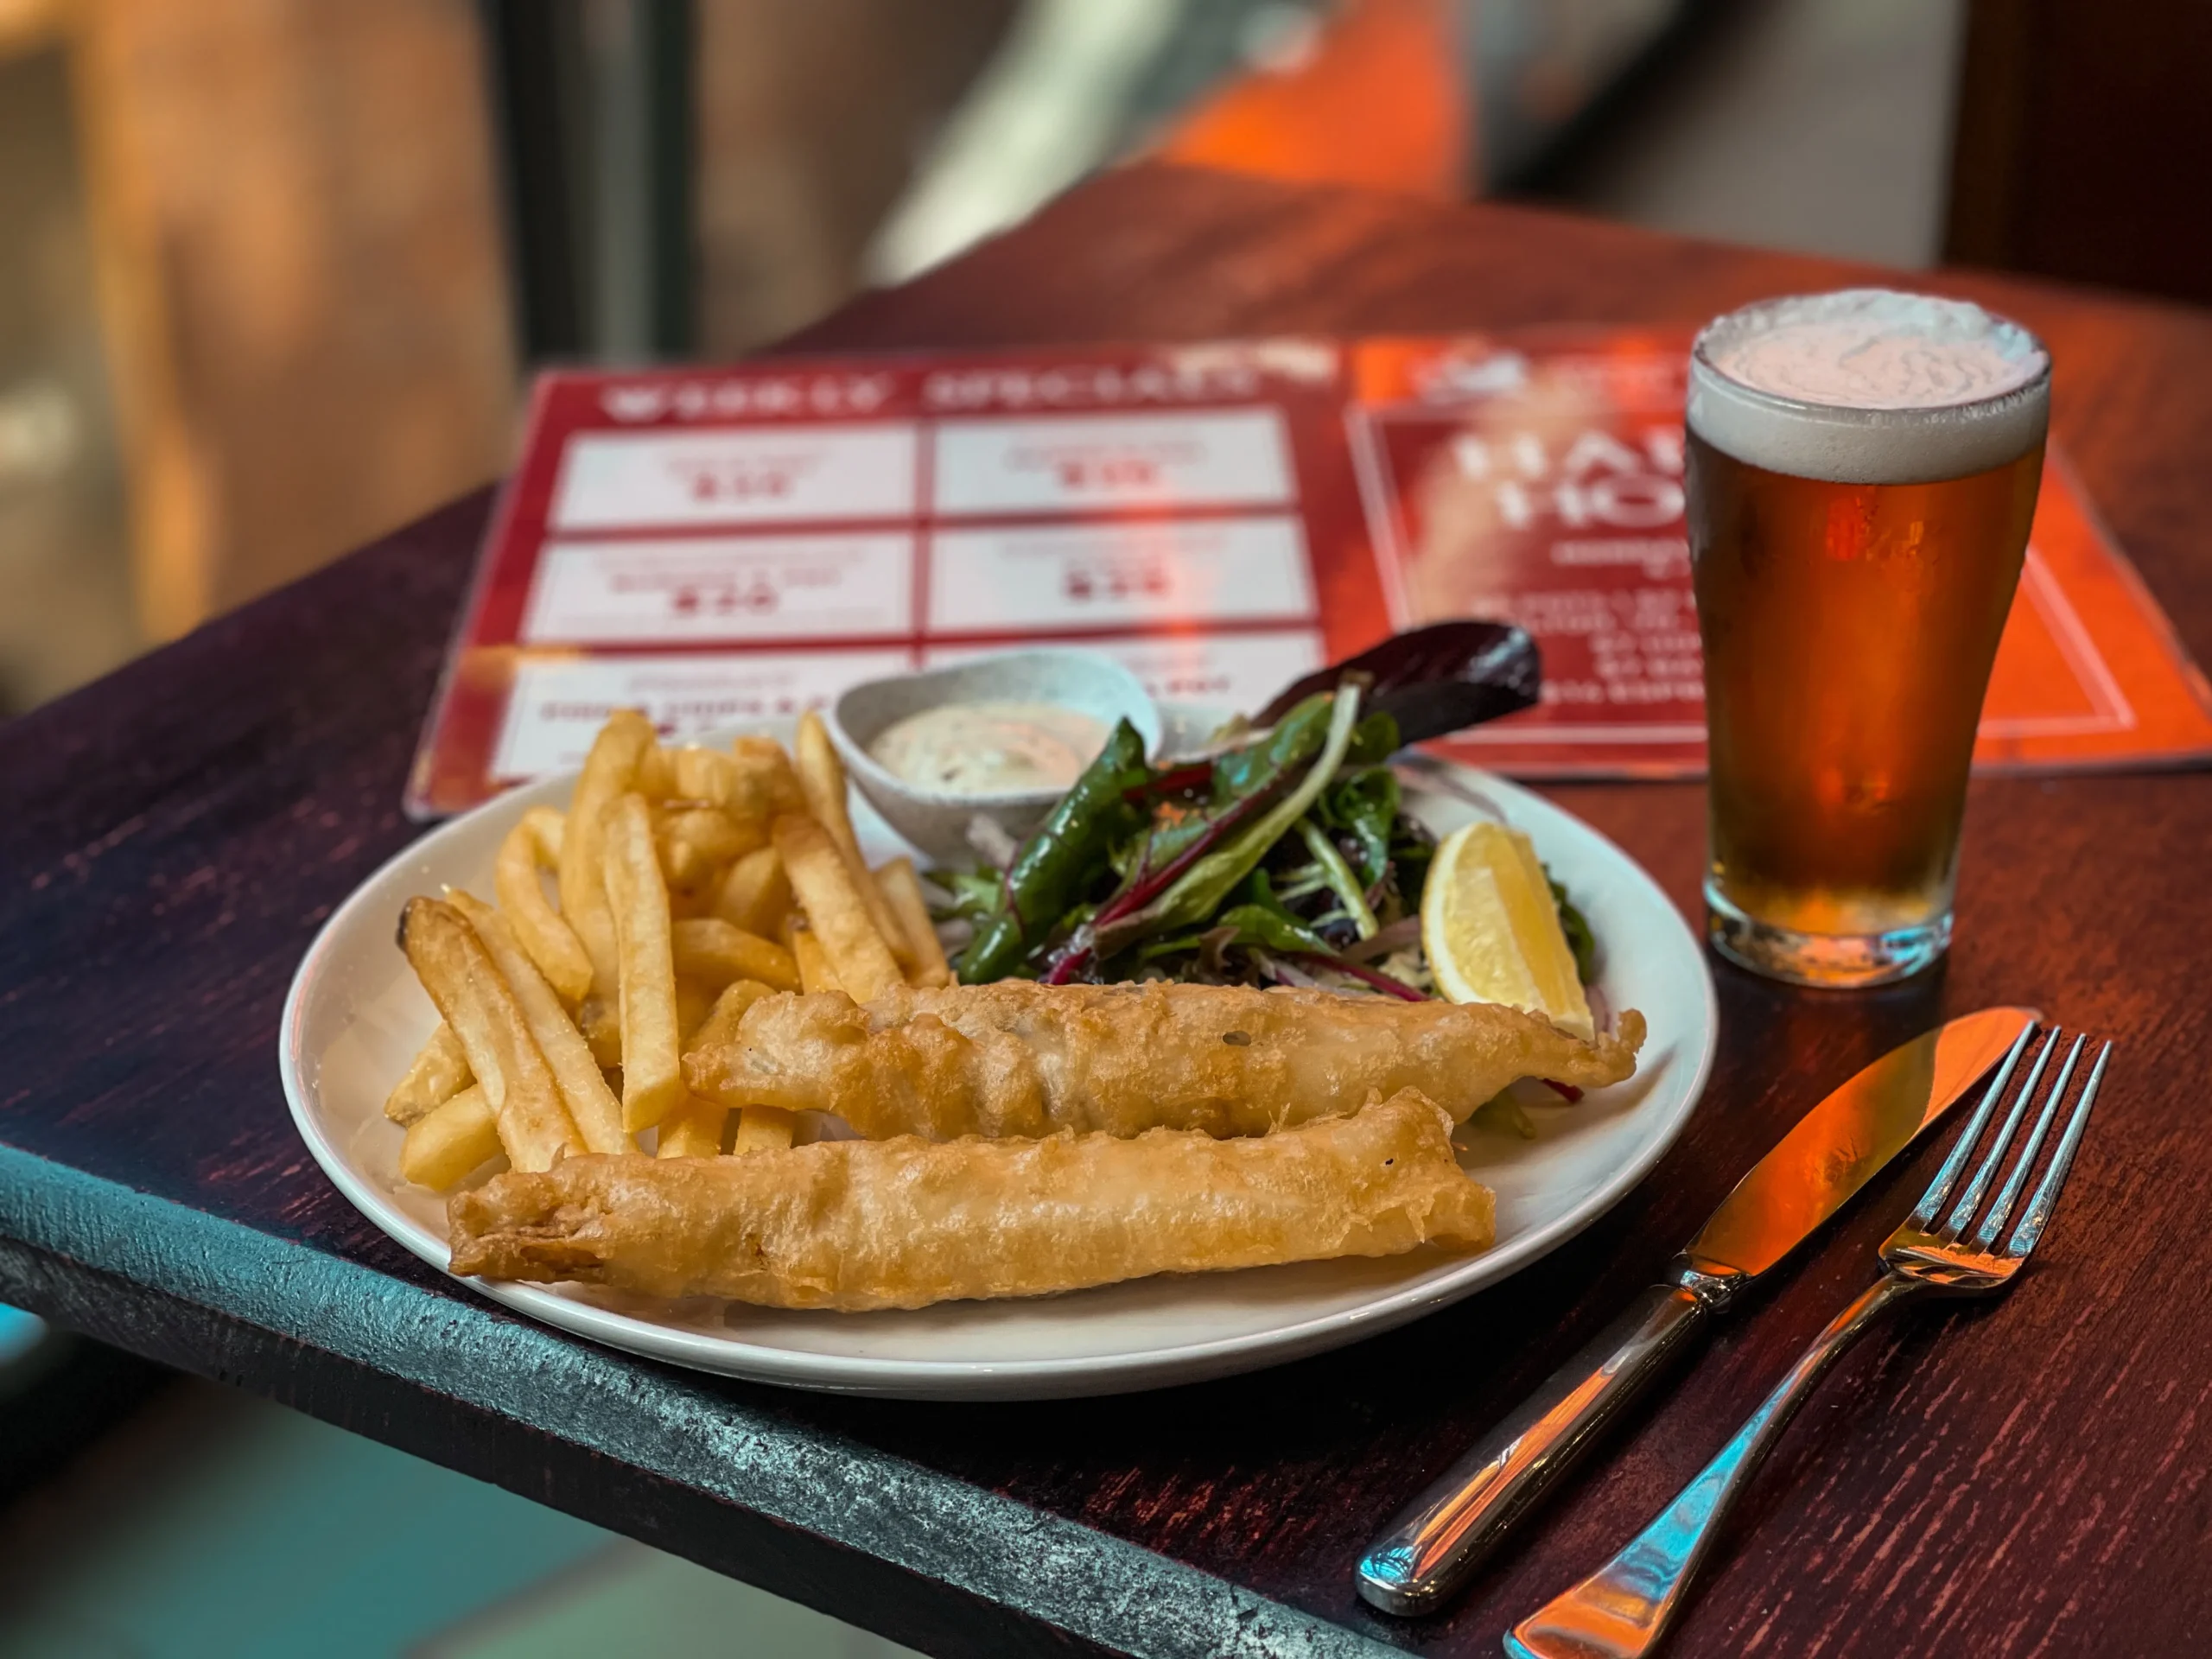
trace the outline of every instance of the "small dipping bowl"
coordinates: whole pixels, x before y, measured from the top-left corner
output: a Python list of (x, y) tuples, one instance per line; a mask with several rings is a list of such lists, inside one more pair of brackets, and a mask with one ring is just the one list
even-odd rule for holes
[(925, 710), (950, 704), (1004, 702), (1047, 703), (1090, 716), (1109, 730), (1126, 717), (1143, 740), (1147, 755), (1158, 749), (1161, 734), (1160, 714), (1139, 680), (1120, 664), (1099, 653), (1071, 649), (1033, 649), (982, 657), (950, 666), (864, 683), (847, 690), (828, 710), (826, 726), (852, 780), (892, 828), (938, 863), (971, 863), (978, 856), (968, 839), (969, 824), (978, 814), (991, 818), (1018, 842), (1034, 831), (1065, 791), (1056, 787), (963, 794), (920, 786), (899, 778), (872, 757), (868, 746), (897, 721)]

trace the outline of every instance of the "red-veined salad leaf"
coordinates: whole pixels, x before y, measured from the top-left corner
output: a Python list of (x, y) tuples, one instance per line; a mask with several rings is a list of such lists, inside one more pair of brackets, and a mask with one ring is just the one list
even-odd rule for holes
[(1495, 621), (1468, 620), (1438, 624), (1392, 635), (1368, 650), (1294, 682), (1253, 718), (1255, 726), (1269, 726), (1302, 700), (1357, 675), (1368, 682), (1368, 707), (1395, 717), (1402, 743), (1419, 743), (1533, 706), (1541, 686), (1541, 655), (1534, 639), (1517, 626)]

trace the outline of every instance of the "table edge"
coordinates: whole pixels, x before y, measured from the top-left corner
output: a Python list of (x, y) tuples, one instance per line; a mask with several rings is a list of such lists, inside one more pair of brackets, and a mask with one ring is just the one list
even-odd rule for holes
[[(1260, 1658), (1396, 1654), (1401, 1649), (1105, 1533), (819, 1429), (766, 1416), (672, 1370), (605, 1351), (463, 1295), (442, 1295), (370, 1267), (0, 1144), (0, 1236), (55, 1263), (104, 1274), (565, 1441), (691, 1491), (991, 1604), (1024, 1622), (1116, 1652)], [(518, 1420), (499, 1397), (500, 1384), (519, 1376), (543, 1378), (542, 1421)], [(38, 1287), (0, 1254), (0, 1288), (41, 1313)], [(662, 1395), (622, 1386), (623, 1376), (643, 1368), (664, 1376), (677, 1392)], [(797, 1453), (779, 1472), (750, 1454), (770, 1436)], [(684, 1446), (715, 1475), (708, 1480), (674, 1453)], [(613, 1382), (624, 1410), (594, 1413)], [(626, 1531), (620, 1516), (582, 1516), (594, 1523)], [(823, 1610), (849, 1618), (858, 1610), (850, 1604)]]

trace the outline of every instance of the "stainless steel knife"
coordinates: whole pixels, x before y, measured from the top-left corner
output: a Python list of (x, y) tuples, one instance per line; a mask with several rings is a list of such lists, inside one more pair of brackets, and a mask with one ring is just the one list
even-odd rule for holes
[(2033, 1008), (1993, 1007), (1956, 1018), (1879, 1058), (1813, 1108), (1742, 1179), (1669, 1268), (1667, 1275), (1573, 1357), (1509, 1418), (1406, 1508), (1361, 1558), (1356, 1575), (1360, 1596), (1385, 1612), (1408, 1617), (1436, 1610), (1460, 1589), (1495, 1545), (1560, 1477), (1642, 1388), (1751, 1281), (1777, 1264), (1963, 1096), (2041, 1017)]

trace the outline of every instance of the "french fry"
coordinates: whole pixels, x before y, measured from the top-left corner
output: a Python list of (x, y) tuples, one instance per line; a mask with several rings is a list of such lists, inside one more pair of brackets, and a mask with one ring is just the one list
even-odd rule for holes
[(411, 1126), (467, 1087), (472, 1080), (467, 1056), (451, 1027), (441, 1020), (388, 1097), (384, 1108), (386, 1117), (404, 1126)]
[(734, 788), (735, 767), (730, 755), (697, 745), (684, 745), (670, 751), (675, 783), (674, 796), (687, 800), (709, 803), (718, 807), (728, 805)]
[(585, 948), (593, 969), (589, 997), (597, 1007), (586, 1010), (582, 1022), (603, 1062), (613, 1063), (604, 1051), (618, 997), (618, 966), (614, 928), (604, 885), (604, 817), (613, 801), (634, 787), (643, 759), (656, 749), (653, 728), (642, 714), (633, 709), (616, 709), (594, 741), (575, 787), (565, 823), (557, 872), (562, 914)]
[[(656, 1154), (660, 1157), (709, 1157), (720, 1154), (728, 1107), (693, 1094), (683, 1109), (662, 1121)], [(741, 980), (725, 988), (701, 1027), (686, 1043), (686, 1052), (702, 1045), (725, 1043), (734, 1039), (746, 1009), (760, 998), (775, 994), (771, 988), (756, 981)]]
[(790, 887), (772, 844), (737, 858), (717, 887), (713, 902), (713, 912), (735, 926), (763, 938), (774, 938), (792, 902)]
[(731, 798), (721, 803), (731, 810), (768, 822), (783, 812), (805, 810), (805, 798), (791, 756), (779, 741), (762, 734), (735, 738), (729, 751), (734, 769)]
[(732, 1150), (734, 1155), (754, 1151), (791, 1147), (793, 1141), (796, 1121), (793, 1112), (774, 1106), (753, 1105), (741, 1108)]
[(623, 1127), (623, 1112), (582, 1033), (519, 942), (509, 918), (466, 893), (449, 889), (447, 900), (467, 919), (511, 988), (531, 1035), (551, 1072), (570, 1117), (589, 1152), (613, 1154), (639, 1150)]
[(819, 938), (809, 927), (798, 926), (791, 931), (788, 944), (801, 977), (801, 989), (805, 995), (842, 989)]
[(704, 893), (719, 880), (725, 868), (738, 856), (758, 849), (767, 842), (766, 822), (737, 818), (718, 808), (684, 803), (656, 811), (656, 839), (666, 879), (673, 890)]
[(502, 1151), (495, 1113), (481, 1085), (470, 1085), (410, 1127), (402, 1145), (398, 1167), (404, 1179), (436, 1190), (448, 1190)]
[(640, 756), (635, 777), (634, 789), (650, 800), (658, 801), (664, 799), (676, 792), (676, 775), (671, 752), (661, 747), (656, 742)]
[(886, 989), (906, 982), (896, 958), (874, 923), (864, 897), (871, 895), (884, 903), (868, 875), (855, 881), (826, 829), (812, 819), (789, 813), (776, 819), (773, 828), (774, 845), (810, 925), (828, 955), (830, 964), (844, 989), (857, 1001), (868, 1001)]
[(577, 1022), (595, 1059), (604, 1071), (620, 1069), (621, 1062), (619, 999), (602, 1002), (595, 994), (577, 1007)]
[(709, 1158), (721, 1154), (721, 1139), (729, 1109), (702, 1097), (691, 1095), (684, 1105), (661, 1121), (655, 1155), (659, 1158)]
[(918, 988), (943, 987), (952, 983), (953, 975), (931, 920), (911, 858), (901, 855), (874, 870), (874, 880), (899, 918), (916, 957), (909, 976), (911, 982)]
[(539, 874), (541, 869), (557, 871), (565, 823), (561, 812), (543, 805), (529, 810), (503, 840), (495, 861), (494, 892), (523, 948), (553, 988), (571, 1005), (580, 1002), (592, 990), (593, 963), (579, 937), (548, 900)]
[(692, 1046), (693, 1036), (709, 1016), (721, 982), (718, 980), (710, 984), (691, 976), (679, 974), (676, 980), (677, 1021), (680, 1050)]
[(624, 1126), (632, 1132), (655, 1125), (689, 1097), (680, 1071), (678, 1018), (669, 902), (652, 834), (650, 808), (642, 794), (622, 794), (607, 810), (602, 823), (605, 889), (614, 929), (618, 961), (618, 999), (622, 1063)]
[(718, 988), (737, 980), (758, 980), (778, 990), (796, 991), (801, 988), (797, 966), (790, 952), (772, 941), (746, 931), (716, 917), (677, 921), (672, 927), (673, 957), (677, 973), (696, 977)]
[(720, 869), (706, 872), (706, 879), (690, 887), (669, 886), (671, 919), (691, 919), (711, 914), (715, 888), (719, 886)]
[(849, 814), (847, 775), (819, 715), (810, 710), (800, 717), (794, 742), (796, 766), (808, 814), (824, 830), (843, 862), (874, 929), (902, 967), (912, 965), (916, 957), (895, 913), (874, 882), (860, 851)]
[(586, 1145), (570, 1118), (550, 1070), (534, 1040), (512, 992), (467, 919), (451, 905), (418, 896), (404, 906), (400, 930), (401, 946), (429, 996), (459, 1039), (472, 1071), (494, 1110), (501, 1144), (516, 1170), (543, 1171), (562, 1156), (584, 1153)]
[(781, 811), (804, 810), (804, 802), (789, 756), (773, 738), (740, 737), (728, 752), (690, 745), (671, 751), (676, 798), (712, 804), (742, 820), (765, 823)]
[(656, 836), (656, 850), (662, 867), (664, 880), (671, 893), (672, 906), (682, 903), (678, 896), (693, 892), (708, 876), (711, 868), (690, 843)]
[(711, 864), (723, 864), (766, 846), (769, 838), (766, 822), (750, 817), (741, 819), (716, 806), (693, 806), (670, 810), (662, 821), (658, 831), (666, 842), (690, 845), (697, 857)]

